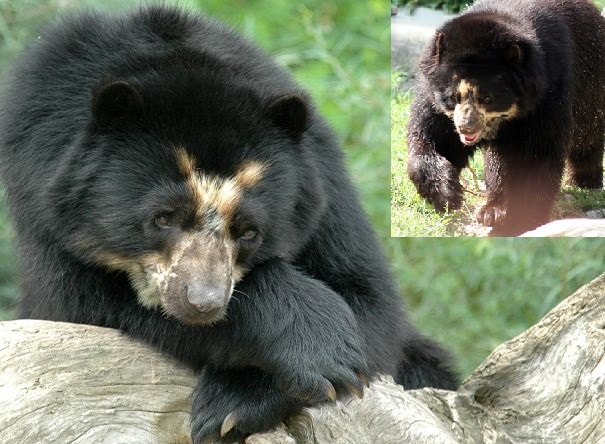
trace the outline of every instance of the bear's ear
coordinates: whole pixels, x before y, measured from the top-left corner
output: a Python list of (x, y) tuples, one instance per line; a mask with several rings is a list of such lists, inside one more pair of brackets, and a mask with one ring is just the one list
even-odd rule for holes
[(437, 65), (441, 62), (441, 58), (444, 50), (444, 33), (440, 32), (436, 34), (434, 50), (434, 55), (436, 59), (436, 63)]
[(441, 62), (442, 56), (444, 49), (444, 34), (441, 32), (439, 32), (435, 35), (433, 44), (429, 48), (429, 54), (425, 53), (421, 59), (419, 63), (420, 69), (425, 75), (429, 75), (435, 72), (435, 71)]
[(521, 63), (523, 58), (523, 54), (519, 45), (515, 44), (514, 44), (507, 50), (506, 55), (506, 59), (509, 64), (513, 65), (517, 65)]
[(280, 97), (271, 102), (267, 109), (268, 115), (277, 126), (286, 130), (291, 137), (298, 138), (303, 133), (306, 128), (309, 114), (306, 99), (300, 95), (296, 94), (289, 94)]
[(119, 120), (135, 117), (141, 113), (143, 104), (141, 96), (134, 86), (126, 81), (119, 80), (108, 83), (100, 87), (93, 95), (92, 108), (93, 114), (98, 122), (102, 124), (107, 124)]

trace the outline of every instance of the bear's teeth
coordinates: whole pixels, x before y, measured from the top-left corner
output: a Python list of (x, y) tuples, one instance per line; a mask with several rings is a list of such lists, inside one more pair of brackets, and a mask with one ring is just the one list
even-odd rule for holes
[(478, 138), (480, 134), (481, 133), (476, 133), (474, 134), (469, 135), (465, 134), (460, 134), (461, 141), (466, 144), (470, 144), (475, 142)]

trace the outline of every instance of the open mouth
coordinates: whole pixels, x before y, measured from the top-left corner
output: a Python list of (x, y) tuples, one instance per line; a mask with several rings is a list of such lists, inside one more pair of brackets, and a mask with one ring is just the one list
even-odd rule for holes
[(478, 133), (470, 134), (464, 134), (460, 133), (460, 139), (464, 144), (469, 145), (476, 143), (479, 140), (481, 132), (476, 132)]

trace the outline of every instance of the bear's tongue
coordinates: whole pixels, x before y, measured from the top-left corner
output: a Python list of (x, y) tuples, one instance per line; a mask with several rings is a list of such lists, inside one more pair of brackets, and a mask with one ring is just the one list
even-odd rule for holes
[(460, 138), (463, 143), (468, 144), (475, 143), (473, 142), (477, 141), (480, 134), (480, 132), (476, 132), (478, 133), (470, 134), (460, 134)]

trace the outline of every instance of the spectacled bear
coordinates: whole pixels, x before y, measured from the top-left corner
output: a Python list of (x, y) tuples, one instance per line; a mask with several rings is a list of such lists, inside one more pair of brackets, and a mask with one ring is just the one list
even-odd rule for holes
[(483, 0), (438, 29), (433, 40), (425, 49), (420, 62), (421, 75), (416, 89), (408, 127), (409, 158), (408, 173), (419, 194), (431, 202), (438, 211), (460, 208), (463, 199), (459, 176), (479, 145), (485, 147), (486, 204), (476, 212), (477, 222), (492, 227), (491, 235), (517, 235), (546, 223), (558, 193), (567, 159), (571, 184), (583, 188), (602, 188), (605, 121), (605, 21), (592, 2), (584, 0)]
[(13, 70), (0, 115), (0, 150), (1, 172), (15, 224), (22, 269), (21, 316), (113, 327), (158, 347), (200, 371), (199, 384), (194, 395), (191, 418), (193, 442), (240, 439), (250, 433), (268, 429), (305, 407), (352, 393), (361, 397), (365, 383), (378, 373), (391, 374), (407, 388), (430, 386), (452, 388), (457, 384), (446, 351), (414, 330), (405, 315), (388, 267), (343, 166), (343, 156), (336, 138), (305, 92), (269, 56), (230, 29), (210, 19), (169, 7), (157, 6), (119, 15), (90, 12), (68, 17), (42, 34)]

